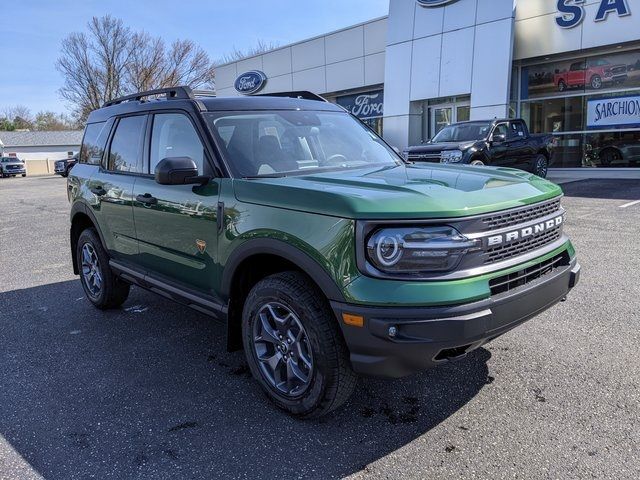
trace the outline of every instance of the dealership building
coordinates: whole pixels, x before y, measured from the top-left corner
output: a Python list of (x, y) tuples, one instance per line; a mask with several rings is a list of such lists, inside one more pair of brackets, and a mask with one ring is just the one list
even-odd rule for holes
[(524, 117), (533, 133), (554, 133), (557, 145), (551, 167), (640, 168), (640, 1), (627, 0), (390, 0), (389, 15), (218, 67), (215, 86), (219, 96), (304, 90), (320, 94), (329, 100), (342, 105), (382, 134), (389, 143), (400, 148), (428, 140), (447, 124), (463, 121), (511, 117)]

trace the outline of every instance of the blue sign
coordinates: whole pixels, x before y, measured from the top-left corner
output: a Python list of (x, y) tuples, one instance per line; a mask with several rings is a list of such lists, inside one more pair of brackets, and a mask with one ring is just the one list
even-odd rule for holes
[(383, 116), (383, 107), (384, 101), (383, 90), (378, 90), (364, 93), (337, 97), (335, 102), (360, 119), (365, 119), (378, 118)]
[(443, 6), (447, 4), (454, 2), (458, 0), (417, 0), (418, 4), (424, 7), (436, 7)]
[(240, 93), (248, 95), (259, 92), (265, 86), (267, 79), (266, 75), (263, 72), (256, 70), (241, 74), (236, 80), (234, 84), (235, 89)]
[[(557, 0), (557, 9), (560, 15), (556, 17), (556, 21), (557, 25), (563, 28), (572, 28), (581, 24), (585, 16), (585, 11), (583, 6), (587, 0)], [(606, 20), (609, 14), (615, 12), (620, 18), (631, 14), (629, 7), (626, 0), (601, 0), (594, 22), (600, 22)]]

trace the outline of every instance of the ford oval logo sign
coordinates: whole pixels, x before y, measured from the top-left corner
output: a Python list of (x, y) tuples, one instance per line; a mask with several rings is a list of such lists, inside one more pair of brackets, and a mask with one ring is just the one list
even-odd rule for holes
[(454, 2), (458, 0), (417, 0), (418, 4), (424, 7), (436, 7), (443, 6), (447, 4)]
[(254, 70), (256, 71), (251, 71), (241, 74), (236, 80), (234, 86), (236, 90), (240, 93), (249, 95), (258, 92), (265, 86), (267, 79), (266, 75), (262, 71)]

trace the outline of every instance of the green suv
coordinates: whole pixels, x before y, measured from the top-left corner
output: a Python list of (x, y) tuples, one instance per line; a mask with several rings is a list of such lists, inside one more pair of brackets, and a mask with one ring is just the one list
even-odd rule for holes
[(229, 349), (243, 348), (253, 376), (276, 405), (300, 417), (315, 417), (335, 409), (351, 395), (358, 374), (395, 377), (408, 375), (462, 357), (565, 298), (580, 276), (573, 248), (563, 231), (564, 214), (559, 187), (534, 175), (511, 169), (407, 163), (375, 133), (338, 106), (305, 92), (220, 99), (178, 87), (134, 94), (111, 102), (89, 115), (78, 162), (67, 180), (71, 214), (70, 241), (74, 272), (79, 275), (87, 298), (100, 309), (119, 307), (126, 299), (131, 285), (137, 285), (224, 321)]

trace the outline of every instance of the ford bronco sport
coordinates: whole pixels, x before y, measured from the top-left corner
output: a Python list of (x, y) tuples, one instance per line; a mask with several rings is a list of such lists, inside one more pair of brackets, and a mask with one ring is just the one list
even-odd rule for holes
[(399, 377), (462, 357), (564, 299), (580, 277), (574, 249), (563, 232), (564, 214), (561, 188), (532, 174), (510, 169), (407, 163), (373, 132), (338, 106), (307, 93), (221, 98), (200, 95), (183, 86), (122, 97), (89, 114), (78, 163), (67, 178), (71, 215), (70, 241), (74, 272), (79, 275), (87, 298), (99, 309), (118, 307), (126, 300), (131, 284), (142, 287), (225, 321), (229, 349), (244, 348), (250, 371), (275, 404), (298, 417), (314, 417), (335, 409), (351, 395), (358, 374)]

